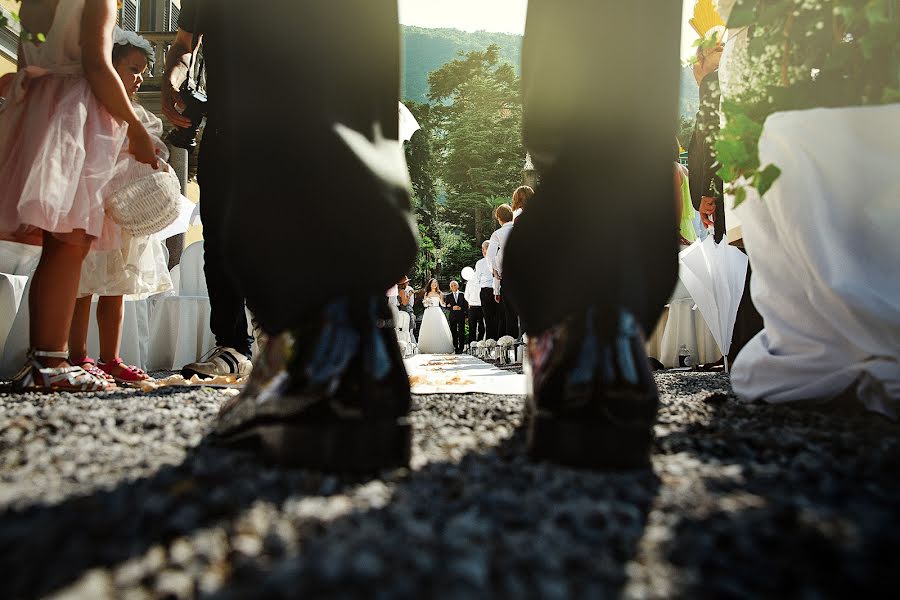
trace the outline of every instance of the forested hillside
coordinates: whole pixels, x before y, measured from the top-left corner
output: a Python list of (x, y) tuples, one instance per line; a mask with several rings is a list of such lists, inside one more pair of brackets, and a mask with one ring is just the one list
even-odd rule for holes
[[(426, 102), (428, 90), (428, 74), (457, 57), (457, 52), (482, 51), (492, 44), (500, 47), (500, 60), (511, 63), (518, 73), (520, 65), (521, 45), (522, 37), (518, 35), (490, 32), (467, 32), (454, 29), (430, 29), (408, 26), (403, 26), (404, 57), (403, 98), (417, 102)], [(682, 95), (680, 103), (680, 112), (684, 116), (692, 119), (698, 105), (697, 87), (689, 68), (684, 68), (682, 75)]]

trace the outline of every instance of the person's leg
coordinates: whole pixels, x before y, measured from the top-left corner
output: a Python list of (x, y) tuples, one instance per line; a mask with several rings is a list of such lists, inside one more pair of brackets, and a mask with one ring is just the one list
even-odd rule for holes
[(470, 305), (468, 313), (469, 325), (469, 332), (468, 341), (470, 344), (475, 341), (481, 340), (484, 328), (481, 306), (474, 306)]
[[(74, 232), (68, 235), (72, 242), (61, 239), (48, 232), (43, 232), (43, 250), (39, 264), (32, 278), (28, 301), (30, 314), (29, 329), (30, 346), (29, 361), (14, 378), (14, 386), (21, 388), (55, 389), (73, 391), (103, 391), (111, 388), (108, 383), (68, 363), (67, 341), (71, 333), (82, 263), (90, 247), (91, 238)], [(85, 320), (80, 312), (79, 319)], [(84, 323), (78, 323), (79, 330)]]
[(232, 272), (225, 257), (224, 240), (225, 221), (228, 209), (228, 199), (227, 178), (223, 176), (228, 164), (225, 158), (224, 140), (216, 131), (217, 124), (213, 122), (207, 125), (201, 145), (198, 169), (198, 182), (201, 190), (200, 213), (203, 225), (204, 247), (204, 270), (210, 301), (210, 327), (216, 339), (217, 345), (233, 348), (246, 357), (251, 358), (252, 336), (248, 333), (249, 325), (246, 316), (244, 299), (232, 277)]
[[(678, 103), (680, 3), (598, 0), (530, 0), (522, 57), (525, 143), (541, 175), (541, 184), (511, 234), (504, 252), (504, 290), (516, 308), (529, 335), (529, 358), (533, 380), (530, 404), (529, 451), (534, 458), (594, 467), (627, 468), (648, 466), (658, 395), (644, 352), (641, 328), (652, 328), (677, 278), (677, 240), (671, 150)], [(621, 56), (610, 64), (610, 78), (594, 78), (597, 56)], [(633, 32), (639, 29), (646, 42), (634, 53)], [(622, 223), (630, 223), (642, 233), (637, 235)]]
[(92, 296), (88, 295), (76, 299), (74, 308), (72, 321), (69, 334), (68, 347), (70, 357), (75, 359), (87, 357), (87, 340), (90, 317), (90, 310), (92, 302)]
[(503, 314), (504, 330), (503, 335), (507, 335), (515, 338), (519, 338), (519, 318), (514, 306), (510, 300), (505, 294), (501, 298), (501, 310)]
[[(29, 325), (31, 347), (40, 351), (62, 352), (67, 349), (67, 342), (72, 323), (82, 263), (90, 247), (89, 245), (77, 245), (64, 242), (46, 232), (43, 237), (43, 249), (40, 261), (32, 278), (29, 299), (30, 321)], [(65, 359), (45, 357), (39, 360), (51, 368), (66, 363)]]
[(98, 300), (96, 313), (98, 326), (100, 351), (99, 358), (101, 362), (108, 363), (118, 358), (119, 354), (121, 335), (121, 327), (123, 315), (123, 296), (101, 296)]
[[(260, 326), (270, 337), (289, 330), (295, 343), (275, 368), (255, 368), (248, 389), (222, 409), (214, 433), (220, 442), (256, 446), (271, 458), (310, 468), (367, 471), (408, 464), (411, 430), (406, 418), (412, 398), (384, 290), (397, 282), (414, 259), (416, 248), (408, 179), (398, 139), (400, 35), (395, 0), (348, 0), (338, 3), (273, 0), (265, 11), (248, 11), (224, 2), (226, 38), (243, 40), (255, 50), (250, 54), (232, 43), (225, 48), (230, 82), (222, 88), (227, 116), (229, 162), (239, 166), (222, 173), (230, 195), (223, 238), (228, 265)], [(259, 94), (278, 80), (278, 94)], [(257, 361), (264, 367), (269, 366), (267, 347)], [(254, 392), (267, 374), (265, 393)], [(283, 40), (293, 43), (292, 52), (284, 52)]]
[(219, 349), (202, 360), (185, 365), (182, 369), (182, 376), (213, 377), (223, 375), (247, 376), (251, 370), (251, 346), (254, 338), (250, 334), (245, 308), (245, 300), (238, 288), (228, 261), (225, 256), (225, 225), (228, 212), (229, 192), (227, 176), (228, 170), (227, 152), (216, 119), (208, 119), (201, 143), (198, 171), (198, 180), (201, 192), (200, 212), (203, 225), (204, 247), (204, 271), (210, 302), (210, 327)]
[(498, 339), (499, 318), (498, 320), (499, 305), (495, 301), (492, 288), (482, 288), (480, 294), (485, 323), (485, 339)]

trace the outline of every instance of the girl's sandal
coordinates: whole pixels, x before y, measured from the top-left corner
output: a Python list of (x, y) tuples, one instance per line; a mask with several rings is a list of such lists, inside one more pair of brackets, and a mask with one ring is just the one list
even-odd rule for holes
[(70, 358), (68, 362), (73, 365), (79, 366), (81, 367), (90, 374), (115, 386), (116, 381), (113, 377), (98, 367), (92, 358), (86, 356), (81, 358)]
[(125, 364), (121, 358), (117, 357), (109, 362), (98, 362), (97, 367), (105, 373), (114, 379), (116, 383), (127, 385), (135, 385), (143, 381), (151, 379), (149, 375), (138, 367)]
[(47, 367), (40, 362), (39, 358), (47, 358), (68, 359), (68, 352), (53, 352), (29, 349), (26, 363), (15, 376), (12, 384), (17, 391), (56, 392), (93, 392), (108, 391), (116, 387), (92, 375), (79, 366)]

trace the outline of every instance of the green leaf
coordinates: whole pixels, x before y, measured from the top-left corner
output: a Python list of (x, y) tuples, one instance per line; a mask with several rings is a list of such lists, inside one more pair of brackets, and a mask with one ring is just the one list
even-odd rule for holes
[(773, 164), (768, 164), (765, 168), (758, 172), (754, 177), (754, 187), (756, 187), (759, 192), (760, 196), (762, 196), (766, 193), (781, 174), (781, 170)]
[(42, 43), (46, 41), (46, 37), (45, 34), (41, 33), (37, 33), (36, 35), (35, 33), (35, 37), (38, 41)]

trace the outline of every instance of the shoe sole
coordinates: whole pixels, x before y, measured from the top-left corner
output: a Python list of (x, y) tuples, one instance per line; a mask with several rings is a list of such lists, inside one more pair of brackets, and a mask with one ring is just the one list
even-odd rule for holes
[(373, 472), (388, 468), (408, 467), (411, 453), (412, 428), (404, 418), (397, 421), (364, 421), (348, 423), (320, 423), (300, 424), (292, 423), (258, 424), (240, 433), (218, 439), (221, 443), (238, 446), (248, 446), (261, 451), (265, 458), (282, 465), (326, 471), (357, 472)]
[(632, 428), (626, 429), (622, 426), (600, 421), (575, 421), (546, 417), (531, 418), (528, 434), (528, 454), (531, 459), (537, 461), (548, 461), (568, 466), (604, 470), (622, 470), (645, 469), (650, 467), (650, 453), (653, 441), (651, 429)]
[(193, 375), (197, 375), (200, 379), (212, 379), (219, 376), (233, 376), (237, 378), (247, 378), (249, 375), (249, 371), (245, 374), (235, 373), (231, 372), (227, 373), (218, 373), (214, 374), (201, 372), (196, 370), (185, 368), (181, 370), (180, 375), (185, 379), (190, 379)]

